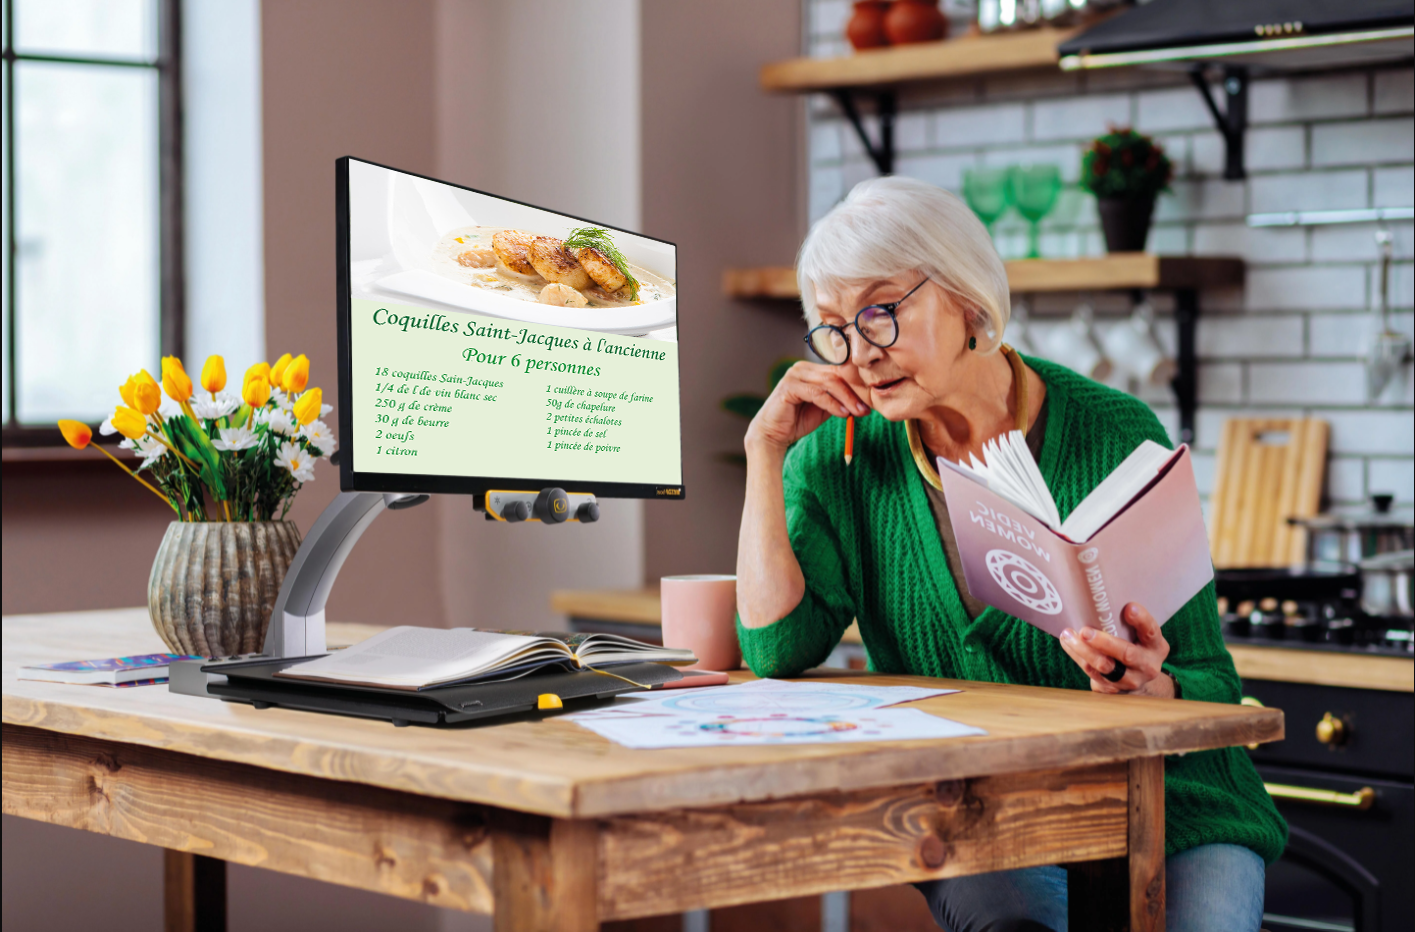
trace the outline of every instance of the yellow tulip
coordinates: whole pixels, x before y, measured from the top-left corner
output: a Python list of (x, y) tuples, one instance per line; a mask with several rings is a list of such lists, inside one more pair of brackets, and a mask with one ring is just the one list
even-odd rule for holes
[(193, 391), (191, 380), (185, 371), (180, 360), (174, 356), (168, 356), (162, 358), (162, 384), (165, 391), (173, 400), (183, 404), (189, 400)]
[[(119, 389), (120, 395), (125, 404), (141, 411), (146, 415), (155, 411), (160, 404), (161, 387), (146, 370), (142, 369), (137, 373), (129, 377)], [(151, 403), (151, 409), (145, 409), (150, 399), (156, 397), (156, 401)], [(144, 387), (151, 391), (141, 391)]]
[(248, 377), (243, 385), (242, 396), (244, 402), (254, 409), (263, 407), (269, 400), (272, 388), (262, 373), (256, 373)]
[(76, 449), (84, 449), (89, 445), (92, 439), (92, 430), (87, 424), (74, 420), (59, 420), (57, 424), (66, 442)]
[(277, 388), (281, 387), (284, 371), (288, 367), (292, 360), (291, 354), (285, 353), (280, 357), (269, 371), (269, 380), (272, 388)]
[(308, 425), (319, 417), (322, 405), (322, 393), (320, 388), (316, 387), (305, 392), (295, 403), (293, 407), (293, 413), (301, 425)]
[(117, 406), (111, 420), (114, 428), (126, 438), (134, 440), (144, 436), (148, 431), (146, 419), (142, 414), (131, 408), (123, 406)]
[(201, 373), (201, 384), (204, 389), (213, 394), (219, 392), (225, 387), (227, 376), (223, 358), (219, 355), (211, 355), (203, 366)]
[(302, 354), (293, 359), (281, 374), (281, 386), (287, 393), (294, 394), (304, 391), (309, 379), (310, 364), (308, 358)]
[(270, 365), (264, 362), (260, 362), (251, 366), (246, 372), (243, 378), (243, 384), (249, 381), (254, 377), (258, 377), (268, 380), (270, 375), (271, 369)]

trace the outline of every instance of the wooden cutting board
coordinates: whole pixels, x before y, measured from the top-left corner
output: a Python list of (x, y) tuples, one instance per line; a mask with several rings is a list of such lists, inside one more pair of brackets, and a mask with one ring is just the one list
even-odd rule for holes
[(1306, 531), (1288, 524), (1287, 518), (1313, 516), (1320, 509), (1329, 431), (1327, 422), (1316, 419), (1234, 419), (1227, 420), (1218, 453), (1215, 490), (1211, 502), (1210, 539), (1214, 563), (1217, 568), (1291, 566), (1305, 561)]

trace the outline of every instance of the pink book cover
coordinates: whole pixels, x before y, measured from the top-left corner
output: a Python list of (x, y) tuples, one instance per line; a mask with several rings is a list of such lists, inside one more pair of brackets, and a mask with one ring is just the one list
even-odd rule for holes
[(1156, 474), (1156, 479), (1087, 541), (1073, 543), (975, 479), (940, 460), (939, 472), (963, 563), (964, 574), (970, 592), (981, 601), (1057, 636), (1066, 628), (1095, 627), (1133, 643), (1134, 631), (1120, 620), (1122, 608), (1131, 601), (1143, 604), (1162, 625), (1213, 578), (1212, 561), (1188, 448), (1186, 444), (1175, 451)]

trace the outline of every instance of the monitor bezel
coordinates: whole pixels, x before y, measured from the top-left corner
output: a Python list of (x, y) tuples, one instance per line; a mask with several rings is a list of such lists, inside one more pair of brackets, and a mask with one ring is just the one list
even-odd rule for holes
[[(349, 202), (349, 164), (354, 161), (518, 204), (620, 232), (655, 240), (677, 249), (676, 243), (582, 217), (557, 211), (354, 156), (343, 156), (336, 160), (336, 217), (337, 331), (339, 455), (338, 460), (341, 492), (396, 492), (482, 495), (491, 490), (517, 490), (536, 491), (553, 486), (577, 493), (589, 493), (601, 498), (681, 500), (686, 496), (685, 484), (667, 485), (578, 480), (564, 477), (524, 478), (384, 473), (355, 470), (356, 455), (352, 415), (352, 347), (351, 338), (352, 308), (350, 207)], [(680, 471), (684, 460), (681, 424), (682, 375), (681, 358), (677, 367), (680, 420), (679, 451)], [(681, 317), (676, 315), (676, 326), (681, 329)]]

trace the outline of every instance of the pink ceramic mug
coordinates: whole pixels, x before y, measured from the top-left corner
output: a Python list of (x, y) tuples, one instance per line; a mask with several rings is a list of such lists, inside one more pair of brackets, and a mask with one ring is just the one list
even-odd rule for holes
[(664, 646), (690, 649), (698, 659), (697, 668), (722, 671), (739, 669), (742, 658), (736, 632), (736, 577), (729, 575), (687, 575), (663, 577), (661, 581), (662, 625)]

